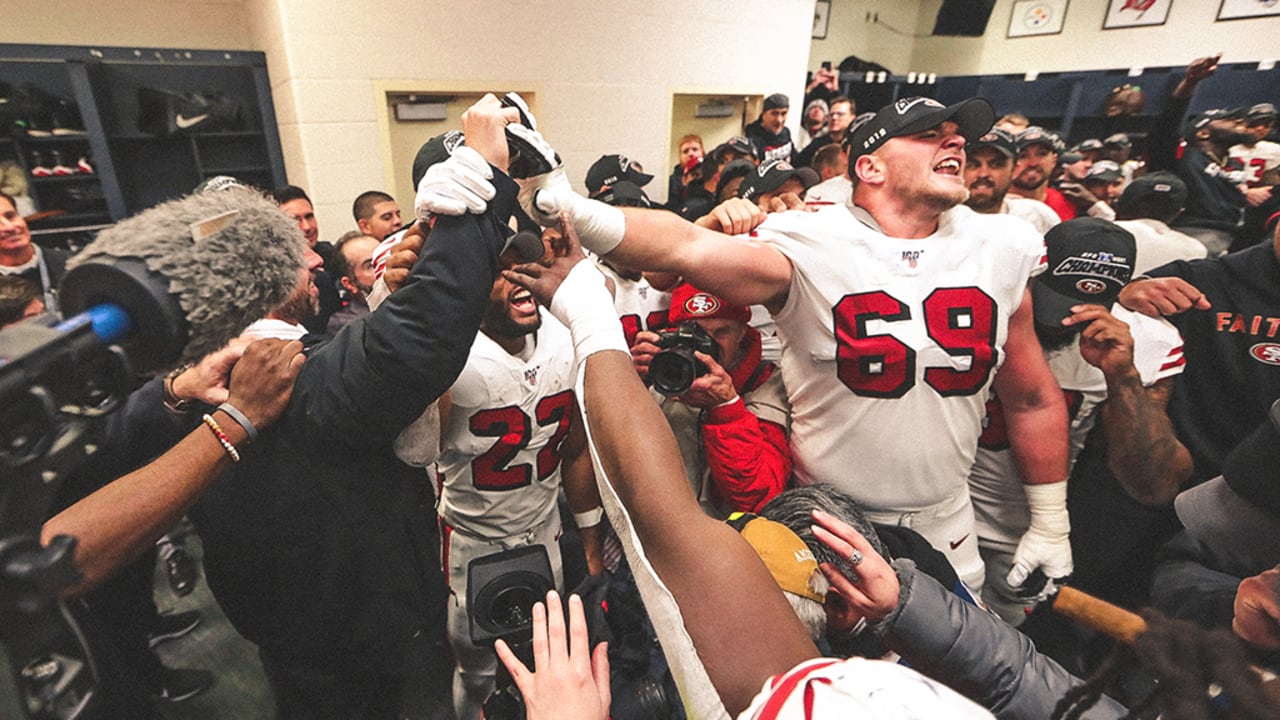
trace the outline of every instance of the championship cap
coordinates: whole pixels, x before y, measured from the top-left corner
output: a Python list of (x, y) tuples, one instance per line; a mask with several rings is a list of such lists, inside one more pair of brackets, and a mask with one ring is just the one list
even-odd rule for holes
[(716, 197), (719, 198), (722, 191), (732, 180), (739, 178), (744, 178), (756, 172), (756, 163), (749, 159), (740, 157), (729, 162), (720, 172), (716, 187)]
[(990, 131), (973, 141), (967, 144), (966, 149), (970, 155), (981, 148), (992, 148), (1011, 159), (1016, 156), (1015, 138), (1012, 134), (1001, 128), (993, 127)]
[(1248, 566), (1268, 568), (1280, 563), (1280, 513), (1280, 399), (1273, 403), (1267, 420), (1233, 449), (1224, 461), (1221, 476), (1178, 494), (1174, 504), (1177, 516), (1192, 537), (1208, 546), (1218, 557), (1229, 557)]
[(623, 180), (606, 187), (595, 198), (609, 205), (620, 207), (633, 207), (650, 208), (652, 204), (646, 193), (637, 185), (627, 180)]
[(958, 124), (960, 134), (969, 140), (979, 137), (991, 129), (994, 121), (994, 112), (989, 102), (982, 98), (972, 98), (947, 106), (933, 99), (924, 97), (908, 97), (896, 101), (879, 109), (872, 118), (853, 131), (849, 144), (849, 159), (851, 168), (856, 158), (873, 152), (892, 139), (927, 130), (949, 120)]
[(1085, 159), (1084, 155), (1075, 151), (1067, 151), (1059, 155), (1059, 164), (1064, 165), (1069, 165)]
[(1076, 145), (1074, 149), (1080, 152), (1101, 152), (1104, 148), (1104, 143), (1096, 138), (1087, 138)]
[(788, 96), (782, 93), (775, 93), (765, 97), (763, 105), (763, 111), (768, 111), (774, 109), (785, 108), (789, 108), (789, 100)]
[(1084, 182), (1096, 182), (1111, 183), (1123, 177), (1120, 167), (1115, 162), (1107, 160), (1102, 160), (1093, 164), (1084, 178)]
[(1114, 223), (1096, 218), (1084, 217), (1067, 221), (1053, 227), (1045, 235), (1048, 269), (1037, 277), (1032, 286), (1035, 322), (1045, 326), (1059, 328), (1063, 319), (1071, 315), (1071, 307), (1081, 304), (1096, 304), (1110, 308), (1118, 297), (1120, 291), (1132, 276), (1136, 243), (1132, 234)]
[(1028, 147), (1038, 144), (1044, 145), (1053, 152), (1061, 154), (1065, 149), (1064, 144), (1059, 135), (1039, 126), (1030, 126), (1016, 136), (1016, 147), (1019, 152)]
[(1244, 119), (1248, 122), (1253, 122), (1270, 119), (1273, 120), (1277, 118), (1277, 111), (1275, 106), (1270, 103), (1260, 103), (1250, 107), (1244, 114)]
[(751, 319), (751, 310), (746, 305), (730, 305), (715, 295), (698, 289), (686, 282), (682, 282), (672, 290), (669, 314), (669, 321), (674, 324), (691, 320), (720, 318), (734, 320), (746, 323)]
[(1128, 135), (1124, 133), (1116, 133), (1107, 137), (1104, 142), (1104, 146), (1115, 146), (1125, 148), (1132, 147), (1132, 142)]
[(1166, 171), (1158, 171), (1135, 178), (1115, 201), (1114, 206), (1116, 211), (1130, 217), (1171, 218), (1184, 207), (1188, 192), (1186, 184), (1173, 173)]
[(736, 529), (753, 548), (769, 570), (775, 581), (782, 590), (821, 603), (825, 603), (825, 595), (814, 588), (815, 575), (821, 575), (817, 561), (812, 552), (796, 534), (783, 524), (748, 513), (734, 512), (726, 519), (727, 523)]
[(1244, 117), (1244, 112), (1242, 108), (1236, 108), (1228, 109), (1218, 108), (1204, 111), (1193, 116), (1188, 120), (1185, 134), (1192, 135), (1216, 120), (1240, 119)]
[(652, 175), (640, 172), (634, 168), (631, 162), (626, 156), (618, 154), (611, 154), (603, 156), (593, 163), (587, 173), (585, 183), (588, 191), (593, 198), (600, 193), (605, 187), (624, 180), (632, 183), (639, 187), (646, 185), (653, 179)]
[(806, 190), (821, 182), (821, 178), (813, 168), (805, 166), (796, 169), (796, 175), (802, 182), (803, 186)]
[(775, 191), (779, 188), (789, 179), (793, 177), (798, 177), (797, 171), (787, 160), (773, 160), (761, 164), (748, 175), (739, 188), (738, 193), (740, 198), (752, 200), (763, 194)]
[(417, 188), (420, 181), (430, 167), (449, 158), (458, 147), (464, 144), (465, 140), (463, 133), (455, 130), (446, 132), (431, 138), (421, 146), (412, 164), (412, 178), (413, 188)]

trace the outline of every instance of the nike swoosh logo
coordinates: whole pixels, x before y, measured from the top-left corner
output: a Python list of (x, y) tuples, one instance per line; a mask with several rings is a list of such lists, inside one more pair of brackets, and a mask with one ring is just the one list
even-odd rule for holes
[(176, 115), (175, 120), (176, 126), (181, 129), (187, 129), (201, 122), (207, 118), (210, 114), (206, 113), (188, 118), (180, 114)]
[(956, 541), (949, 542), (950, 549), (954, 551), (969, 538), (970, 534), (966, 534), (966, 535)]

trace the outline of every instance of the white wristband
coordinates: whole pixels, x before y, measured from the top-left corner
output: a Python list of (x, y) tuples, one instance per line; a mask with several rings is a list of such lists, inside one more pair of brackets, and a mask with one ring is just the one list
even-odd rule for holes
[(590, 260), (583, 259), (572, 268), (556, 292), (548, 309), (554, 317), (570, 329), (575, 347), (576, 361), (582, 363), (589, 355), (606, 350), (617, 350), (630, 354), (620, 323), (603, 275)]
[(573, 513), (575, 524), (578, 528), (585, 528), (592, 527), (599, 524), (603, 518), (604, 511), (602, 506), (598, 506), (593, 509), (582, 513)]
[(625, 216), (621, 209), (582, 196), (570, 191), (552, 193), (544, 190), (535, 194), (535, 203), (539, 209), (548, 212), (566, 210), (570, 213), (575, 229), (583, 246), (598, 255), (605, 255), (614, 249), (622, 242), (626, 227)]

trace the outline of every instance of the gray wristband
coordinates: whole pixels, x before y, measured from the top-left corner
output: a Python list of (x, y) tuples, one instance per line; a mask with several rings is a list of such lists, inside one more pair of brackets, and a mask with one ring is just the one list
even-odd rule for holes
[(216, 409), (225, 413), (234, 420), (243, 428), (247, 435), (247, 442), (252, 442), (256, 440), (258, 436), (258, 430), (243, 412), (229, 402), (224, 402)]

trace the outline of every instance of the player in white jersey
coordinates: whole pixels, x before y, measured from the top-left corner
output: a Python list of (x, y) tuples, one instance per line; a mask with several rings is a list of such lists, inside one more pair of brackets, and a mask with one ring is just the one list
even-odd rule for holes
[[(1054, 376), (1064, 393), (1071, 416), (1070, 449), (1073, 461), (1104, 406), (1109, 444), (1117, 461), (1112, 463), (1124, 487), (1156, 488), (1164, 484), (1171, 493), (1190, 472), (1190, 458), (1185, 449), (1171, 453), (1148, 452), (1157, 445), (1181, 448), (1163, 411), (1169, 386), (1145, 390), (1182, 372), (1182, 337), (1169, 323), (1133, 313), (1113, 303), (1133, 271), (1137, 245), (1132, 235), (1112, 223), (1084, 217), (1059, 224), (1046, 235), (1049, 268), (1033, 285), (1037, 332)], [(1009, 623), (1019, 625), (1038, 600), (1037, 593), (1019, 593), (1007, 582), (1015, 549), (1032, 522), (1027, 496), (1011, 455), (999, 396), (987, 401), (987, 415), (970, 479), (980, 544), (987, 574), (983, 600)], [(1121, 459), (1131, 452), (1143, 458), (1129, 466)], [(1071, 318), (1072, 326), (1063, 328), (1063, 318)], [(1118, 395), (1115, 402), (1105, 405), (1110, 394)]]
[[(1037, 500), (1043, 516), (1065, 517), (1067, 454), (1066, 407), (1036, 341), (1027, 284), (1040, 259), (1040, 239), (1028, 225), (1013, 218), (980, 216), (958, 206), (968, 195), (962, 176), (965, 143), (989, 130), (994, 116), (988, 103), (977, 98), (947, 107), (927, 98), (904, 98), (882, 109), (851, 138), (849, 169), (855, 184), (851, 207), (830, 207), (814, 215), (776, 214), (759, 230), (762, 243), (706, 231), (661, 214), (595, 204), (573, 193), (563, 175), (555, 171), (525, 188), (521, 203), (542, 218), (567, 209), (583, 242), (594, 251), (633, 267), (674, 272), (731, 303), (763, 304), (775, 314), (784, 346), (783, 370), (794, 415), (792, 442), (800, 478), (834, 483), (875, 510), (874, 518), (914, 527), (951, 558), (962, 578), (980, 586), (983, 574), (975, 540), (966, 478), (976, 447), (987, 389), (993, 381), (1009, 408), (1014, 451), (1027, 483), (1048, 486)], [(1022, 564), (1070, 570), (1070, 544), (1030, 530), (1017, 551)], [(760, 222), (759, 215), (737, 205), (714, 210), (723, 230), (743, 234)]]
[(600, 571), (598, 525), (601, 516), (590, 460), (575, 406), (573, 348), (568, 332), (559, 322), (543, 313), (528, 292), (498, 277), (466, 365), (442, 405), (441, 453), (437, 462), (441, 484), (439, 503), (442, 563), (451, 591), (448, 613), (449, 636), (457, 664), (454, 685), (454, 703), (458, 719), (478, 718), (481, 705), (493, 689), (496, 657), (491, 646), (477, 646), (471, 642), (467, 602), (467, 570), (472, 559), (536, 543), (546, 548), (558, 586), (563, 584), (558, 540), (562, 529), (556, 500), (562, 482), (588, 549), (588, 563), (592, 572)]
[(1235, 180), (1251, 189), (1275, 184), (1280, 178), (1280, 144), (1266, 139), (1274, 128), (1276, 117), (1276, 108), (1269, 103), (1261, 103), (1248, 109), (1245, 114), (1246, 131), (1252, 142), (1238, 144), (1230, 148), (1227, 169)]
[(656, 332), (667, 327), (671, 296), (670, 290), (660, 290), (653, 286), (642, 273), (620, 270), (596, 257), (597, 266), (611, 283), (614, 294), (614, 306), (622, 324), (625, 336), (629, 345), (634, 344), (636, 335), (642, 331)]

